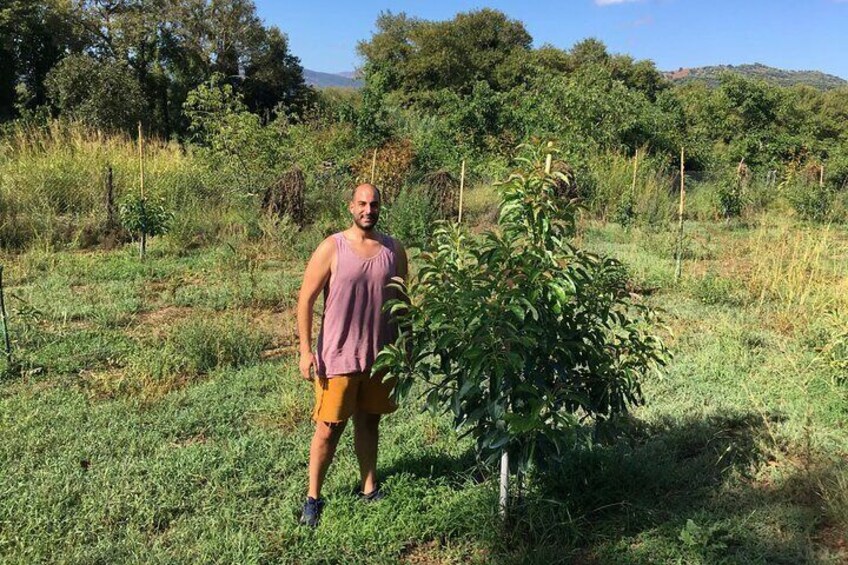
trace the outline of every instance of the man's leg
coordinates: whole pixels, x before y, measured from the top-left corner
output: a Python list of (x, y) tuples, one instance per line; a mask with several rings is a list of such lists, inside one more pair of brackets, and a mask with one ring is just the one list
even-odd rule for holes
[(316, 499), (320, 498), (320, 493), (326, 474), (334, 455), (340, 438), (347, 422), (333, 423), (322, 422), (318, 421), (310, 446), (309, 482), (308, 496)]
[(359, 464), (361, 477), (361, 492), (367, 494), (372, 492), (378, 487), (376, 470), (378, 445), (378, 430), (380, 419), (380, 414), (370, 414), (359, 411), (354, 414), (354, 445)]

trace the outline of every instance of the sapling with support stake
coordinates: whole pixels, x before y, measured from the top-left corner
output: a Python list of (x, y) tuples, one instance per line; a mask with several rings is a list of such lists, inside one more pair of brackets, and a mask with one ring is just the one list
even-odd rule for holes
[(405, 287), (399, 279), (394, 283), (402, 296), (385, 305), (402, 330), (396, 342), (380, 351), (373, 370), (387, 369), (398, 379), (394, 394), (402, 400), (417, 381), (431, 411), (451, 413), (458, 432), (474, 436), (479, 458), (491, 464), (500, 462), (499, 507), (503, 515), (509, 510), (509, 479), (511, 472), (543, 472), (579, 442), (593, 440), (584, 423), (599, 425), (625, 414), (629, 407), (642, 402), (640, 377), (665, 363), (665, 345), (649, 331), (653, 313), (630, 297), (624, 267), (617, 261), (580, 250), (573, 245), (578, 209), (577, 201), (560, 197), (560, 183), (571, 180), (552, 165), (558, 150), (551, 145), (523, 146), (518, 169), (497, 186), (501, 197), (497, 228), (474, 237), (458, 223), (442, 223), (434, 232), (432, 250), (420, 255), (420, 267)]
[(139, 253), (141, 260), (146, 256), (147, 238), (166, 233), (173, 216), (165, 207), (162, 199), (149, 201), (145, 191), (143, 132), (141, 122), (139, 122), (138, 129), (139, 138), (138, 142), (139, 152), (140, 186), (138, 196), (130, 195), (124, 199), (119, 208), (121, 223), (129, 232), (139, 235)]

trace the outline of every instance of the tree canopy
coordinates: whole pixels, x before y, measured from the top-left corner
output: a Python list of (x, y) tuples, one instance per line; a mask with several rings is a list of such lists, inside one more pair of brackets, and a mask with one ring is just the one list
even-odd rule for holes
[[(0, 56), (3, 73), (0, 82), (0, 117), (8, 119), (25, 110), (49, 103), (53, 109), (101, 126), (124, 128), (128, 119), (142, 119), (151, 130), (166, 136), (185, 133), (188, 124), (182, 109), (189, 92), (218, 72), (243, 95), (248, 108), (267, 119), (279, 112), (299, 113), (310, 97), (298, 58), (290, 53), (287, 38), (278, 28), (263, 25), (251, 0), (83, 0), (77, 3), (58, 0), (12, 0), (0, 12)], [(120, 83), (123, 91), (115, 98), (103, 97), (105, 85)]]

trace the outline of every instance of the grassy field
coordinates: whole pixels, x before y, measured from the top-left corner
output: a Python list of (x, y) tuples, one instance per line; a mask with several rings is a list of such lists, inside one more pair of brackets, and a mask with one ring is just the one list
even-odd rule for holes
[[(496, 476), (476, 467), (471, 442), (458, 441), (448, 422), (423, 412), (414, 400), (384, 422), (379, 466), (389, 497), (369, 506), (356, 500), (357, 466), (347, 431), (324, 492), (329, 502), (321, 525), (314, 533), (295, 525), (306, 487), (311, 387), (296, 376), (294, 304), (306, 256), (281, 247), (237, 242), (176, 255), (155, 244), (143, 263), (130, 247), (108, 252), (31, 252), (5, 258), (11, 332), (24, 373), (0, 384), (0, 562), (135, 563), (273, 563), (277, 562), (390, 563), (839, 563), (848, 561), (848, 386), (839, 376), (845, 365), (848, 306), (848, 230), (808, 226), (767, 217), (754, 224), (688, 224), (683, 281), (675, 283), (671, 232), (585, 223), (578, 242), (621, 259), (633, 275), (633, 291), (664, 312), (665, 334), (674, 356), (665, 376), (644, 382), (647, 405), (637, 410), (619, 441), (572, 451), (552, 476), (531, 482), (525, 499), (506, 525), (497, 516)], [(472, 194), (469, 200), (484, 218), (487, 194)]]

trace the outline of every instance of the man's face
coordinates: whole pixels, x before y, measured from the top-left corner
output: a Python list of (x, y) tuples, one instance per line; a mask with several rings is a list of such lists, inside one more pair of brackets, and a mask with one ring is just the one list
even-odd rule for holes
[(366, 231), (370, 231), (374, 229), (379, 219), (380, 205), (380, 197), (378, 191), (373, 187), (369, 185), (364, 185), (357, 188), (352, 199), (349, 206), (350, 211), (353, 216), (354, 223), (361, 229)]

